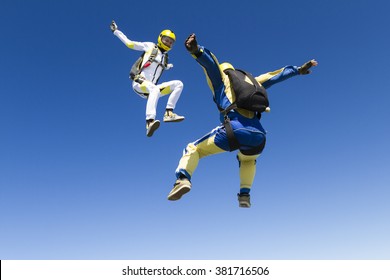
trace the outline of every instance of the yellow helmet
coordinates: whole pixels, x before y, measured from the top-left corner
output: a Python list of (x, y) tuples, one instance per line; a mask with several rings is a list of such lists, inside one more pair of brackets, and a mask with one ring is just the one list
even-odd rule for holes
[(223, 62), (225, 63), (221, 63), (219, 66), (219, 67), (221, 71), (222, 72), (223, 72), (228, 69), (230, 69), (235, 70), (233, 66), (231, 66), (233, 65), (227, 62)]
[(158, 47), (162, 48), (163, 50), (168, 51), (172, 48), (173, 45), (176, 40), (176, 37), (172, 30), (164, 30), (159, 34), (158, 39)]

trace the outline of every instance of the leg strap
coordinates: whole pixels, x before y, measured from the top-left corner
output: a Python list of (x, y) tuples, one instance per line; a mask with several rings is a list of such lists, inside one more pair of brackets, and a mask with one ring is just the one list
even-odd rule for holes
[(234, 134), (230, 121), (229, 117), (226, 114), (225, 116), (224, 125), (225, 129), (229, 144), (230, 151), (233, 151), (239, 148), (240, 146), (240, 145)]

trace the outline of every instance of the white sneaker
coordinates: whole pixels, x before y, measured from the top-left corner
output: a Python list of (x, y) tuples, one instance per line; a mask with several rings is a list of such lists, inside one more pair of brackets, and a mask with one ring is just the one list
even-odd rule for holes
[(166, 122), (179, 122), (184, 120), (185, 118), (184, 116), (180, 116), (172, 112), (168, 112), (166, 111), (164, 115), (164, 117), (163, 121)]
[(149, 138), (150, 137), (153, 135), (154, 131), (155, 131), (159, 128), (160, 124), (160, 121), (158, 120), (154, 120), (154, 121), (148, 124), (147, 123), (146, 130), (146, 134)]
[(184, 179), (177, 179), (172, 190), (170, 192), (167, 199), (173, 201), (178, 200), (185, 194), (191, 190), (191, 182), (186, 178), (182, 178)]

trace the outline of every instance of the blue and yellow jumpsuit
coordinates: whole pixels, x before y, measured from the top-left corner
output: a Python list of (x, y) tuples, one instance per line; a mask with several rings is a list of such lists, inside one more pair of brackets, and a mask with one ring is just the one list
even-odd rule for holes
[[(240, 194), (249, 193), (254, 180), (256, 169), (256, 160), (265, 144), (266, 138), (266, 132), (262, 126), (259, 117), (253, 112), (242, 109), (237, 109), (230, 112), (228, 115), (230, 119), (234, 134), (240, 145), (237, 157), (239, 162), (240, 186)], [(176, 172), (176, 177), (179, 178), (182, 174), (190, 180), (197, 166), (200, 159), (207, 156), (224, 152), (230, 151), (229, 143), (224, 126), (221, 124), (212, 130), (201, 138), (187, 145), (179, 162)], [(203, 69), (205, 73), (207, 81), (212, 92), (214, 101), (217, 104), (218, 108), (225, 109), (235, 101), (234, 93), (231, 89), (230, 82), (228, 76), (220, 70), (219, 64), (217, 59), (210, 51), (203, 47), (200, 47), (200, 54), (194, 57)], [(267, 89), (273, 85), (294, 76), (299, 75), (298, 66), (287, 66), (277, 70), (254, 78)], [(224, 116), (221, 112), (220, 118), (222, 124), (224, 120)]]

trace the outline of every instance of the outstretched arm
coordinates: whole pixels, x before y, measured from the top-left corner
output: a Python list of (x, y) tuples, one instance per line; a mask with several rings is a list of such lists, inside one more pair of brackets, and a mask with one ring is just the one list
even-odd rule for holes
[(140, 51), (145, 51), (150, 48), (150, 44), (152, 44), (153, 43), (143, 42), (139, 42), (133, 41), (127, 38), (127, 36), (121, 32), (118, 28), (117, 24), (114, 22), (116, 21), (112, 21), (110, 25), (110, 28), (114, 35), (118, 37), (128, 48)]
[(198, 45), (195, 34), (191, 34), (185, 41), (185, 47), (189, 52), (203, 68), (207, 77), (209, 84), (212, 89), (214, 93), (220, 89), (223, 85), (223, 83), (219, 66), (217, 59), (210, 51), (205, 48)]
[(301, 66), (300, 67), (294, 66), (287, 66), (272, 72), (269, 72), (256, 77), (256, 80), (262, 84), (265, 88), (268, 88), (275, 84), (283, 81), (297, 75), (305, 75), (311, 73), (310, 68), (319, 64), (316, 60), (312, 59)]

